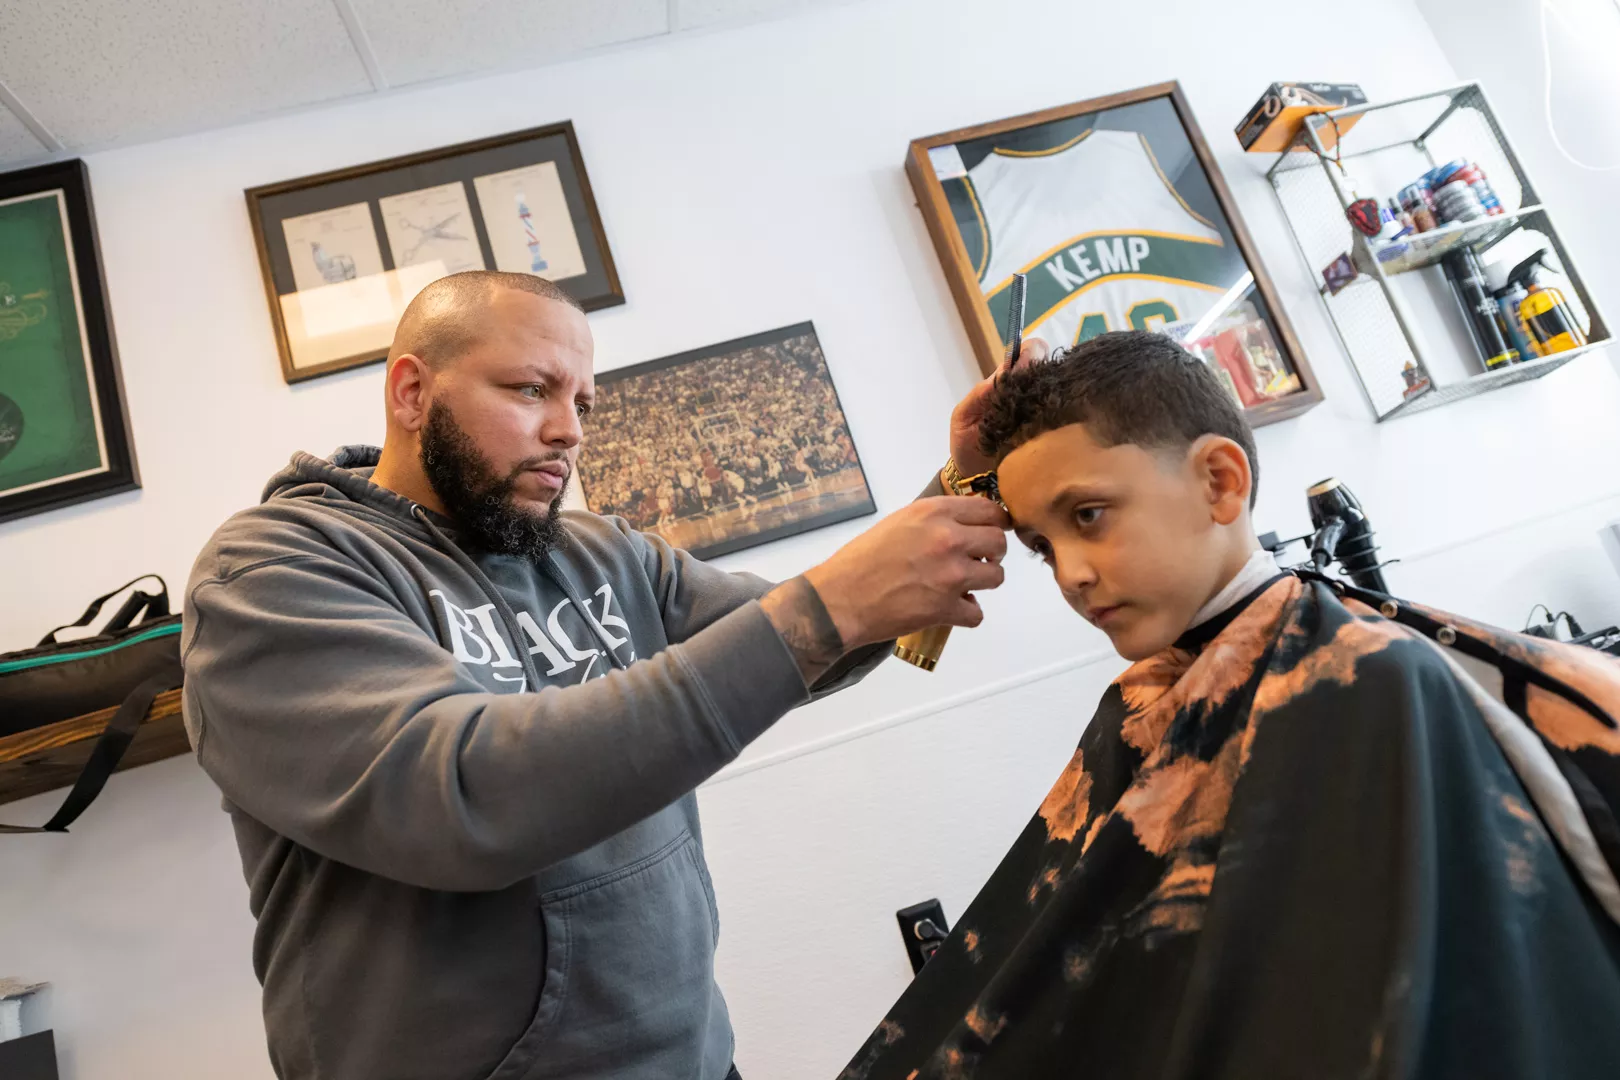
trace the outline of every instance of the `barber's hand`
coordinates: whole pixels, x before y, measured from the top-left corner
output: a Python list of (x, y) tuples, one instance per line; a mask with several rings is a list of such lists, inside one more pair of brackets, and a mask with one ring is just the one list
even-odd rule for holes
[(887, 640), (933, 625), (977, 626), (984, 616), (971, 591), (998, 587), (1005, 578), (1000, 562), (1008, 549), (1004, 531), (1010, 524), (1004, 511), (992, 501), (976, 496), (921, 499), (890, 515), (804, 575), (819, 596), (846, 650), (860, 645)]
[(977, 384), (956, 406), (952, 414), (950, 428), (950, 453), (963, 477), (980, 474), (993, 468), (995, 463), (984, 456), (979, 446), (979, 423), (983, 416), (986, 400), (990, 390), (1006, 370), (1044, 361), (1049, 357), (1049, 349), (1045, 341), (1034, 336), (1023, 340), (1019, 355), (1011, 365), (1004, 365), (996, 373)]

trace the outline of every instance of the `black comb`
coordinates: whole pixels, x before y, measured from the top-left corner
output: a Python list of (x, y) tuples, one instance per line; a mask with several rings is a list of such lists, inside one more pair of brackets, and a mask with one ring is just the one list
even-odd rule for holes
[(1013, 273), (1010, 287), (1007, 329), (1005, 336), (1008, 343), (1004, 364), (1008, 368), (1015, 363), (1021, 350), (1025, 316), (1026, 276), (1022, 273)]

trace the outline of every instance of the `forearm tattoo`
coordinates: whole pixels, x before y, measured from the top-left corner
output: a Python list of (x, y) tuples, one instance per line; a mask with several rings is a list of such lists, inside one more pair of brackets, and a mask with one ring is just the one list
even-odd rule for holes
[(840, 634), (814, 586), (800, 575), (778, 586), (761, 599), (762, 607), (793, 655), (806, 685), (811, 685), (844, 654), (845, 648)]

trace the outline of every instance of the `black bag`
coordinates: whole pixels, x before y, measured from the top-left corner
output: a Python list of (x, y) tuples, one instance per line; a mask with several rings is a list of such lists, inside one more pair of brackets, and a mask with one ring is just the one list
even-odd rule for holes
[[(170, 612), (166, 583), (158, 575), (145, 575), (93, 601), (78, 620), (50, 631), (34, 649), (0, 655), (0, 739), (117, 705), (119, 709), (92, 750), (86, 764), (60, 808), (43, 827), (0, 825), (0, 833), (63, 832), (92, 803), (114, 770), (158, 694), (182, 685), (179, 645), (181, 616)], [(156, 594), (136, 589), (94, 636), (59, 643), (55, 636), (64, 628), (89, 626), (109, 600), (150, 577), (160, 584)]]

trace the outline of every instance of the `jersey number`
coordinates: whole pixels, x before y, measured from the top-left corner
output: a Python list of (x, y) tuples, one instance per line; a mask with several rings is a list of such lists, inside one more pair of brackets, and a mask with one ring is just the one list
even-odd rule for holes
[[(1161, 299), (1142, 301), (1132, 306), (1129, 312), (1129, 317), (1132, 327), (1138, 330), (1158, 329), (1164, 324), (1177, 321), (1178, 315), (1176, 309), (1169, 303)], [(1159, 328), (1151, 324), (1158, 319)]]
[[(1128, 315), (1131, 326), (1138, 330), (1156, 329), (1153, 321), (1158, 320), (1159, 326), (1177, 321), (1179, 316), (1173, 305), (1161, 299), (1139, 302), (1132, 306)], [(1110, 331), (1106, 314), (1093, 311), (1082, 316), (1074, 344), (1078, 344)]]
[(1076, 345), (1109, 331), (1106, 314), (1094, 312), (1083, 315), (1075, 341)]

